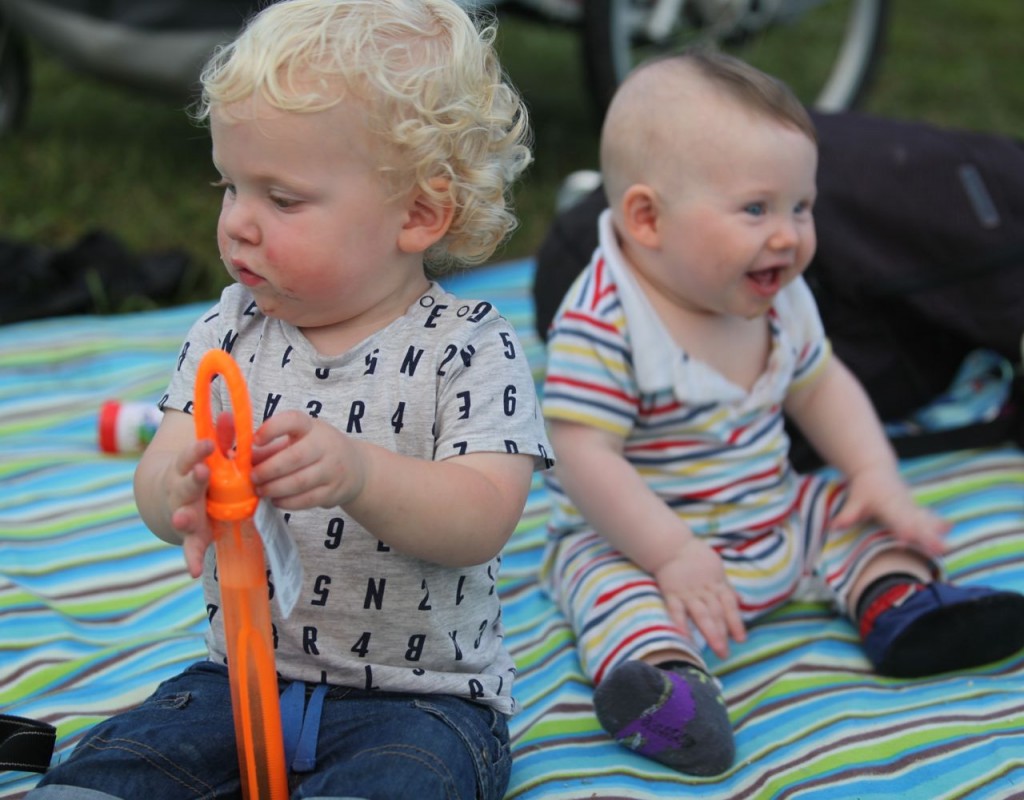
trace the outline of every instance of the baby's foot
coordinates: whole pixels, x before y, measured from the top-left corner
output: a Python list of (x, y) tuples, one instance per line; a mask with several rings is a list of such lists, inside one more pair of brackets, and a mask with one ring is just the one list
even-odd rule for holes
[(1024, 595), (978, 586), (959, 586), (938, 582), (925, 585), (908, 584), (903, 595), (896, 586), (875, 599), (861, 619), (861, 633), (867, 655), (880, 674), (898, 677), (917, 677), (979, 666), (1006, 658), (1024, 647)]
[(640, 661), (629, 661), (615, 668), (595, 690), (594, 699), (597, 716), (602, 726), (622, 745), (683, 773), (706, 776), (720, 774), (731, 766), (735, 753), (733, 735), (724, 700), (714, 681), (696, 666), (682, 665), (669, 670), (657, 668)]

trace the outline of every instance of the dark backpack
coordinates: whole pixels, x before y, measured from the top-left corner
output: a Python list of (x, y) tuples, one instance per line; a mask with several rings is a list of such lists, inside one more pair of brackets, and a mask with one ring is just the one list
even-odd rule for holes
[[(1012, 138), (842, 112), (834, 114), (813, 113), (819, 136), (818, 198), (815, 209), (819, 249), (806, 274), (834, 349), (864, 385), (881, 418), (896, 421), (933, 401), (949, 387), (968, 354), (983, 347), (1019, 364), (1024, 326), (1024, 142)], [(563, 296), (596, 247), (596, 216), (608, 204), (599, 188), (556, 217), (537, 254), (537, 270), (533, 289), (538, 330), (543, 337)], [(1019, 413), (1020, 379), (997, 419), (894, 439), (899, 454), (907, 456), (1022, 439)], [(818, 462), (801, 437), (794, 436), (793, 461), (804, 470)]]

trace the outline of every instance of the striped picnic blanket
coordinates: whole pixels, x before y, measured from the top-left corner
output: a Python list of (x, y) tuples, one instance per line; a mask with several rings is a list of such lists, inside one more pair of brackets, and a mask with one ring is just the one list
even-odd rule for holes
[[(739, 751), (735, 767), (720, 777), (700, 779), (680, 775), (610, 743), (594, 718), (590, 688), (579, 669), (568, 625), (536, 584), (547, 506), (539, 480), (504, 558), (501, 582), (508, 643), (518, 663), (520, 712), (512, 721), (515, 762), (508, 798), (559, 800), (583, 798), (905, 798), (1024, 798), (1024, 654), (969, 672), (906, 682), (872, 675), (851, 627), (814, 602), (791, 604), (755, 627), (726, 661), (713, 663), (728, 700)], [(205, 619), (200, 590), (184, 571), (180, 552), (147, 533), (134, 508), (131, 486), (135, 458), (103, 455), (97, 447), (95, 418), (104, 399), (155, 401), (162, 393), (181, 340), (203, 305), (121, 316), (61, 318), (0, 328), (0, 712), (47, 720), (58, 727), (58, 759), (98, 720), (140, 702), (157, 683), (202, 656)], [(919, 496), (955, 522), (947, 566), (956, 580), (1024, 590), (1024, 456), (1013, 447), (927, 457), (903, 465)], [(539, 378), (544, 350), (532, 330), (529, 290), (533, 264), (521, 261), (475, 271), (446, 282), (459, 295), (490, 299), (518, 326)], [(20, 798), (39, 776), (0, 770), (0, 798)]]

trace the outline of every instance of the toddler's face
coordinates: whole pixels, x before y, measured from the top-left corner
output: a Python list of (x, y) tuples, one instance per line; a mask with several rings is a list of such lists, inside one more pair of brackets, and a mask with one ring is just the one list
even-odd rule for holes
[(302, 328), (322, 328), (380, 312), (398, 290), (415, 279), (413, 267), (395, 244), (406, 215), (403, 206), (392, 195), (376, 165), (374, 143), (366, 128), (361, 106), (347, 101), (321, 112), (293, 113), (274, 109), (257, 96), (211, 112), (212, 159), (222, 178), (224, 197), (218, 225), (218, 243), (222, 260), (231, 276), (249, 289), (261, 311)]
[(661, 199), (660, 248), (650, 268), (654, 281), (668, 291), (676, 305), (692, 311), (752, 318), (766, 313), (779, 290), (803, 272), (812, 258), (816, 244), (812, 208), (816, 193), (817, 150), (815, 144), (798, 130), (730, 108), (719, 115), (720, 121), (679, 147), (685, 158), (667, 158), (666, 178), (658, 194)]

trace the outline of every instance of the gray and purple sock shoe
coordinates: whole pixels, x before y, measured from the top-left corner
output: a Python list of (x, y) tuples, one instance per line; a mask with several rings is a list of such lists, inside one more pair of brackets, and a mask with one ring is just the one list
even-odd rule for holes
[(681, 665), (668, 669), (661, 669), (639, 661), (629, 661), (615, 668), (595, 690), (594, 699), (596, 714), (601, 724), (621, 745), (683, 773), (700, 776), (719, 775), (732, 765), (735, 754), (733, 733), (722, 694), (712, 678), (695, 666)]

